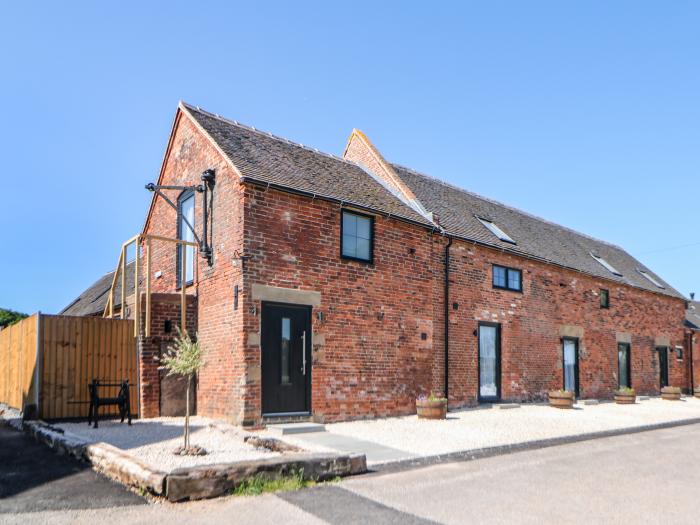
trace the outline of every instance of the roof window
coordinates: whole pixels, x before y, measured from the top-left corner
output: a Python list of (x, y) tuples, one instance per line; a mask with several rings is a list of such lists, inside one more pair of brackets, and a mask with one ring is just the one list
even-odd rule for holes
[(621, 273), (611, 265), (611, 264), (601, 257), (593, 253), (590, 253), (590, 255), (610, 272), (615, 275), (618, 276), (622, 277), (622, 273)]
[(493, 222), (487, 219), (477, 217), (478, 220), (493, 234), (502, 241), (514, 244), (518, 244), (499, 227)]
[(661, 284), (649, 273), (643, 270), (639, 269), (637, 269), (638, 272), (653, 284), (659, 288), (664, 289), (665, 287)]

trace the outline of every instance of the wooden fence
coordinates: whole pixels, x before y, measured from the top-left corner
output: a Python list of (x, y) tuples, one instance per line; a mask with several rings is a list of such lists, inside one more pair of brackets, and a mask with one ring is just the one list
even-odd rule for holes
[[(133, 320), (110, 319), (91, 317), (76, 317), (36, 314), (0, 332), (0, 401), (19, 409), (35, 404), (40, 418), (47, 419), (78, 418), (87, 416), (89, 401), (87, 384), (94, 379), (113, 382), (128, 379), (131, 387), (131, 409), (134, 414), (138, 413), (138, 370), (136, 340), (133, 334)], [(102, 408), (100, 413), (116, 413), (116, 409)], [(108, 390), (107, 395), (116, 394), (116, 390)]]

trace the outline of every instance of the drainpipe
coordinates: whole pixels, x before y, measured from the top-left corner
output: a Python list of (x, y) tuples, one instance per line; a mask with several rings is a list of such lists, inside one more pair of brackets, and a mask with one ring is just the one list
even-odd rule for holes
[(690, 360), (690, 395), (694, 395), (695, 383), (694, 379), (693, 356), (693, 343), (694, 331), (691, 330), (687, 335), (688, 346), (688, 356)]
[(448, 237), (448, 242), (445, 248), (445, 255), (444, 262), (445, 266), (444, 299), (444, 339), (444, 394), (448, 401), (448, 407), (449, 405), (449, 285), (450, 263), (450, 248), (453, 241), (452, 237)]

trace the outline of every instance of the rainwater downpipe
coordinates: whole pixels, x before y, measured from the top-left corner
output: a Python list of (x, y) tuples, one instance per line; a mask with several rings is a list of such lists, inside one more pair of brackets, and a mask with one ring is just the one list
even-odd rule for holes
[(449, 293), (450, 259), (450, 248), (453, 241), (453, 237), (448, 237), (448, 242), (445, 247), (445, 255), (444, 260), (445, 268), (444, 272), (445, 276), (444, 289), (444, 372), (444, 395), (448, 402), (448, 408), (449, 406)]

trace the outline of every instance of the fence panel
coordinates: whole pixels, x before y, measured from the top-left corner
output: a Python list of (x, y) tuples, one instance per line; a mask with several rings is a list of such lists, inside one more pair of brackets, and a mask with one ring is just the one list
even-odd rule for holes
[(0, 401), (14, 408), (21, 410), (28, 404), (35, 404), (37, 394), (36, 375), (37, 355), (37, 335), (39, 314), (36, 314), (0, 331)]
[[(89, 404), (88, 383), (95, 379), (110, 382), (130, 381), (131, 409), (134, 415), (138, 413), (138, 395), (136, 347), (136, 340), (133, 335), (133, 320), (110, 319), (94, 317), (41, 316), (41, 352), (42, 358), (41, 417), (48, 419), (87, 417)], [(100, 414), (117, 414), (117, 407), (105, 407), (100, 410)], [(105, 395), (111, 396), (116, 395), (118, 389), (104, 390)]]

